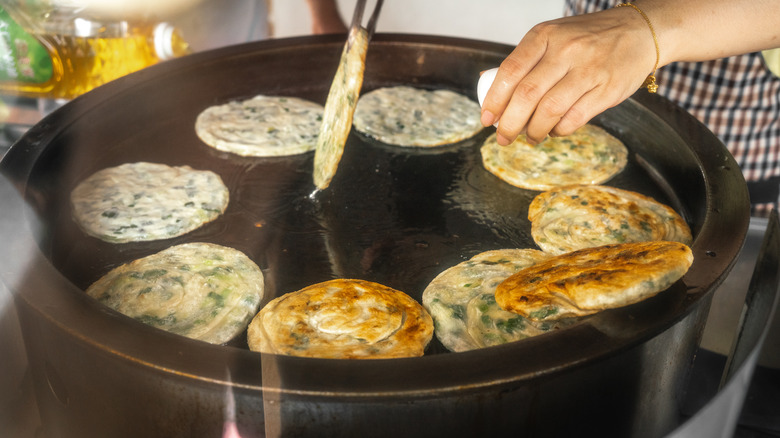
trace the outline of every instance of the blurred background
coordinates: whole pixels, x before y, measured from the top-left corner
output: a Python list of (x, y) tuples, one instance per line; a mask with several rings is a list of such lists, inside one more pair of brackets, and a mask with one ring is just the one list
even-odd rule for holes
[[(487, 40), (515, 45), (535, 23), (563, 16), (563, 0), (484, 0), (480, 1), (466, 0), (386, 0), (382, 8), (381, 17), (377, 26), (377, 32), (423, 33)], [(311, 19), (308, 15), (299, 13), (306, 10), (306, 0), (270, 0), (269, 5), (274, 37), (283, 37), (303, 34), (310, 30)], [(338, 7), (346, 21), (350, 19), (356, 0), (337, 0)]]

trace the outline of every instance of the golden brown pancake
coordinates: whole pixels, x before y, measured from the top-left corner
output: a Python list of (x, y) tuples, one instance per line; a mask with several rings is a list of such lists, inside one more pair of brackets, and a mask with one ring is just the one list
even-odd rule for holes
[(433, 323), (431, 317), (420, 304), (404, 293), (380, 284), (363, 280), (338, 279), (312, 285), (295, 292), (288, 293), (269, 302), (255, 317), (249, 325), (248, 334), (249, 348), (254, 351), (295, 356), (347, 359), (391, 358), (421, 356), (433, 333)]
[(497, 286), (511, 275), (538, 262), (549, 259), (550, 255), (534, 249), (498, 249), (484, 252), (445, 270), (434, 278), (423, 292), (422, 301), (425, 308), (429, 311), (435, 322), (435, 334), (442, 344), (451, 351), (457, 352), (503, 344), (535, 336), (562, 326), (554, 322), (537, 323), (514, 313), (501, 309), (496, 302), (494, 294)]
[(556, 256), (513, 274), (498, 286), (495, 294), (497, 303), (504, 309), (531, 319), (542, 320), (588, 315), (602, 310), (629, 305), (653, 296), (666, 289), (684, 275), (692, 264), (693, 258), (690, 248), (678, 242), (652, 241), (609, 245), (584, 249)]
[(658, 240), (671, 240), (690, 245), (692, 241), (691, 231), (686, 222), (671, 208), (645, 195), (608, 186), (594, 185), (573, 185), (550, 190), (535, 197), (529, 206), (528, 218), (532, 223), (531, 233), (534, 240), (541, 249), (550, 254), (561, 254), (569, 251), (608, 244)]

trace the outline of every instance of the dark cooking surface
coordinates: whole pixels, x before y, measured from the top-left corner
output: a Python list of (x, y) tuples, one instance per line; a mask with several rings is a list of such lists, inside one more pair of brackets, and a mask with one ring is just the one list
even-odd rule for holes
[[(242, 46), (195, 55), (131, 75), (74, 101), (37, 124), (3, 162), (3, 172), (24, 185), (25, 195), (41, 215), (44, 227), (38, 243), (55, 268), (51, 273), (42, 268), (40, 278), (62, 274), (68, 280), (51, 299), (66, 301), (90, 317), (74, 320), (74, 331), (88, 331), (92, 343), (145, 361), (207, 378), (222, 379), (224, 362), (236, 361), (234, 380), (260, 383), (259, 356), (245, 350), (245, 339), (236, 339), (230, 348), (212, 346), (164, 333), (104, 310), (82, 296), (81, 290), (113, 267), (182, 242), (209, 241), (237, 248), (253, 258), (267, 274), (267, 293), (264, 301), (307, 285), (336, 277), (352, 277), (376, 281), (404, 291), (419, 300), (424, 287), (437, 273), (483, 250), (507, 247), (532, 247), (526, 208), (535, 192), (510, 187), (482, 169), (477, 147), (490, 130), (461, 143), (433, 151), (400, 149), (378, 143), (352, 132), (342, 162), (329, 190), (312, 195), (312, 153), (285, 158), (245, 158), (209, 149), (198, 139), (193, 130), (194, 118), (208, 106), (259, 94), (292, 95), (323, 102), (344, 41), (336, 36)], [(693, 246), (696, 262), (687, 276), (669, 290), (646, 302), (597, 315), (570, 329), (513, 344), (461, 354), (445, 354), (435, 339), (425, 358), (391, 361), (322, 361), (279, 357), (280, 368), (296, 375), (291, 385), (314, 390), (341, 386), (361, 390), (421, 391), (438, 386), (459, 390), (551, 372), (601, 357), (646, 340), (678, 321), (724, 275), (737, 252), (747, 221), (745, 190), (723, 147), (701, 132), (688, 116), (658, 97), (639, 94), (633, 100), (605, 113), (594, 121), (624, 141), (631, 151), (630, 166), (608, 184), (650, 195), (677, 208), (691, 224), (697, 240)], [(112, 245), (84, 235), (70, 219), (68, 198), (73, 186), (93, 172), (109, 166), (143, 160), (212, 170), (220, 174), (231, 190), (231, 202), (224, 216), (196, 231), (172, 240)], [(369, 48), (364, 90), (398, 84), (451, 89), (473, 97), (478, 72), (496, 65), (512, 47), (462, 40), (377, 35)], [(312, 364), (332, 381), (324, 381), (302, 371)], [(510, 368), (490, 360), (498, 354), (514, 365)], [(182, 352), (178, 357), (164, 354), (173, 347)], [(187, 360), (203, 354), (213, 362)], [(380, 368), (386, 378), (378, 382), (373, 376)], [(733, 239), (721, 238), (728, 231)]]
[[(252, 43), (176, 59), (112, 82), (68, 103), (29, 130), (0, 161), (0, 170), (12, 184), (0, 184), (3, 191), (18, 190), (31, 208), (15, 197), (0, 210), (0, 223), (16, 231), (0, 247), (0, 274), (14, 293), (43, 424), (72, 432), (62, 436), (221, 436), (231, 406), (238, 429), (247, 436), (328, 436), (347, 433), (356, 436), (665, 436), (677, 420), (680, 396), (712, 294), (735, 260), (749, 224), (747, 190), (736, 164), (719, 141), (689, 115), (662, 98), (642, 92), (595, 120), (625, 142), (632, 153), (632, 167), (610, 183), (659, 197), (682, 212), (694, 231), (694, 265), (674, 287), (645, 302), (601, 313), (567, 329), (518, 342), (464, 353), (441, 354), (437, 344), (422, 358), (347, 361), (263, 355), (246, 350), (240, 338), (231, 346), (216, 346), (161, 331), (106, 309), (84, 294), (82, 288), (116, 264), (138, 258), (180, 241), (212, 240), (241, 249), (259, 262), (269, 278), (269, 298), (297, 287), (341, 275), (360, 276), (400, 288), (419, 299), (420, 290), (434, 274), (480, 250), (528, 242), (524, 208), (532, 194), (503, 185), (480, 168), (474, 143), (467, 142), (436, 153), (403, 152), (352, 135), (343, 164), (330, 189), (311, 200), (310, 155), (278, 159), (239, 158), (205, 149), (191, 129), (196, 115), (209, 105), (262, 93), (308, 97), (322, 103), (343, 46), (342, 35)], [(234, 193), (227, 214), (212, 224), (180, 238), (155, 243), (112, 245), (84, 236), (70, 220), (68, 194), (79, 181), (100, 168), (142, 159), (212, 169), (222, 175)], [(512, 47), (477, 41), (414, 35), (376, 35), (367, 56), (366, 88), (397, 84), (450, 88), (472, 96), (478, 72), (498, 64)]]
[[(195, 136), (193, 127), (197, 114), (214, 100), (206, 95), (195, 104), (187, 105), (163, 123), (148, 124), (117, 133), (110, 141), (93, 141), (87, 132), (77, 131), (78, 138), (60, 140), (62, 154), (75, 145), (79, 148), (78, 162), (67, 155), (50, 158), (64, 167), (55, 172), (67, 176), (64, 182), (42, 190), (48, 198), (66, 200), (74, 185), (93, 171), (126, 162), (147, 161), (212, 170), (219, 174), (230, 189), (230, 204), (224, 215), (206, 226), (181, 237), (159, 241), (123, 244), (107, 243), (82, 233), (71, 218), (68, 203), (58, 202), (56, 210), (48, 212), (47, 220), (52, 226), (49, 242), (52, 263), (72, 282), (83, 290), (113, 267), (183, 242), (202, 241), (217, 243), (242, 250), (264, 270), (268, 288), (263, 303), (275, 297), (330, 278), (357, 278), (378, 282), (406, 292), (420, 302), (423, 288), (441, 271), (480, 252), (500, 248), (535, 248), (526, 214), (529, 202), (538, 192), (512, 187), (483, 169), (479, 152), (480, 143), (495, 129), (489, 128), (467, 141), (437, 149), (401, 148), (383, 144), (352, 131), (335, 179), (327, 190), (315, 193), (311, 175), (313, 153), (283, 158), (247, 158), (210, 149)], [(628, 167), (608, 184), (645, 193), (669, 204), (669, 200), (633, 157)], [(327, 84), (321, 83), (305, 97), (325, 95)], [(370, 90), (378, 85), (368, 75), (363, 90)], [(231, 344), (245, 348), (245, 340), (242, 336)], [(435, 342), (430, 351), (444, 351)], [(470, 96), (474, 90), (455, 88)], [(168, 99), (178, 98), (175, 89)]]

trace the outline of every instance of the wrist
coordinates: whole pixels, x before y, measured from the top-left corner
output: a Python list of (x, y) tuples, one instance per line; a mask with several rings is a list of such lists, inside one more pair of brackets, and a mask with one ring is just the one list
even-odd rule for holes
[(663, 8), (664, 1), (656, 1), (639, 0), (631, 2), (644, 12), (645, 15), (652, 25), (658, 47), (658, 68), (662, 67), (676, 61), (677, 46), (674, 43), (675, 39), (674, 34), (683, 24), (676, 14), (668, 14), (668, 8)]
[[(651, 93), (656, 93), (658, 88), (655, 75), (660, 63), (660, 51), (659, 42), (654, 25), (646, 13), (638, 6), (632, 2), (624, 2), (616, 5), (615, 9), (633, 10), (632, 14), (635, 17), (640, 16), (644, 24), (638, 24), (634, 18), (635, 29), (637, 25), (641, 28), (648, 30), (653, 43), (654, 60), (652, 69), (650, 69), (648, 74), (641, 87), (646, 89)], [(639, 40), (646, 40), (647, 36), (642, 36)], [(645, 51), (648, 49), (640, 49)], [(639, 33), (642, 33), (640, 29)]]

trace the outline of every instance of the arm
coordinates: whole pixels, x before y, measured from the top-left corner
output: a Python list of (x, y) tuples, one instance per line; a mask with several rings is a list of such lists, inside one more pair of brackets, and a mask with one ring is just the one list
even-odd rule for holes
[[(594, 116), (631, 96), (653, 70), (656, 60), (656, 51), (651, 32), (645, 19), (632, 8), (622, 7), (585, 15), (563, 18), (539, 24), (529, 31), (513, 51), (502, 63), (483, 104), (482, 122), (485, 127), (498, 122), (498, 144), (509, 144), (520, 132), (526, 132), (530, 140), (539, 142), (547, 135), (567, 135), (590, 120)], [(674, 0), (639, 0), (634, 2), (648, 17), (657, 35), (660, 55), (658, 67), (677, 61), (703, 61), (780, 46), (780, 2), (773, 0), (689, 0), (682, 2)]]
[(343, 33), (348, 30), (340, 15), (337, 7), (336, 0), (307, 0), (312, 20), (312, 34), (339, 33)]

